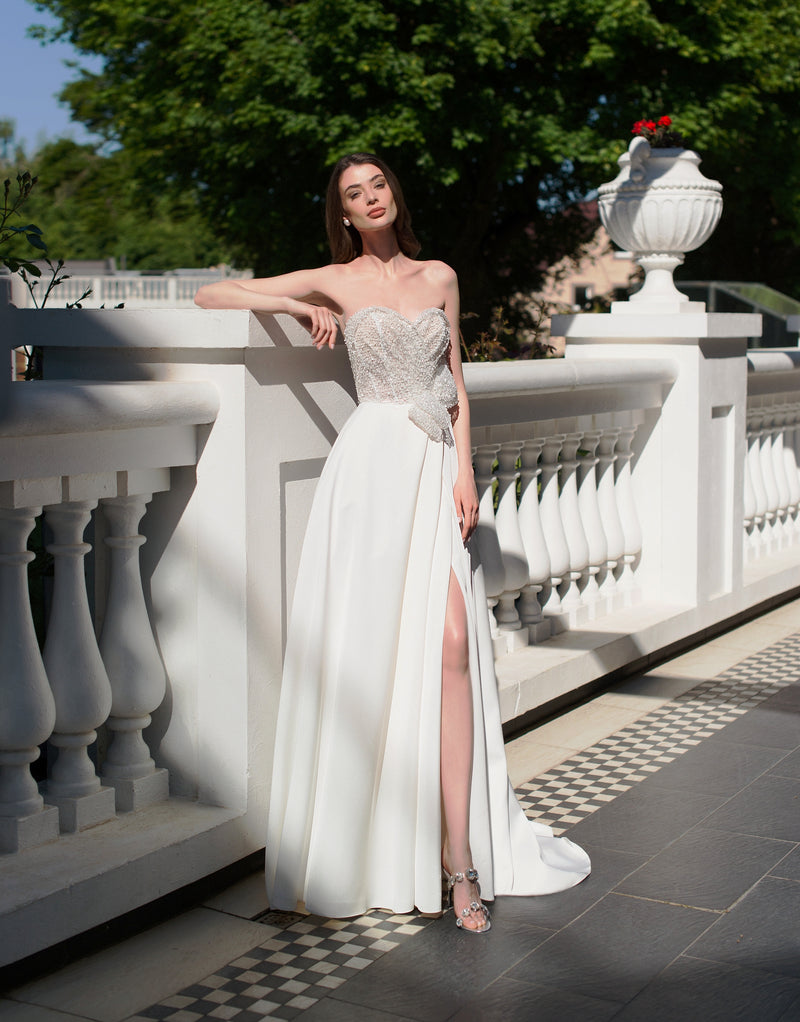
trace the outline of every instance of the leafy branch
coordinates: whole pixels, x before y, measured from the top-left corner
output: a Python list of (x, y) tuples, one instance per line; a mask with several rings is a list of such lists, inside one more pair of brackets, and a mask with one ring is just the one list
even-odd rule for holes
[[(27, 171), (16, 174), (17, 186), (17, 194), (12, 196), (12, 183), (10, 178), (5, 179), (3, 189), (3, 205), (0, 211), (0, 248), (12, 244), (23, 237), (28, 244), (41, 253), (47, 253), (47, 246), (42, 237), (42, 230), (34, 224), (19, 226), (9, 223), (13, 218), (19, 216), (20, 210), (29, 197), (38, 179)], [(42, 274), (40, 268), (30, 260), (9, 255), (0, 255), (0, 261), (14, 274), (23, 269), (36, 278)]]

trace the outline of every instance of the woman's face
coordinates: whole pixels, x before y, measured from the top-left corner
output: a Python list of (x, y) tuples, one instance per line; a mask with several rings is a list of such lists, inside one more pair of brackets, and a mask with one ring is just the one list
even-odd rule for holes
[(387, 227), (393, 224), (397, 216), (397, 207), (389, 185), (382, 171), (372, 164), (359, 164), (346, 168), (340, 177), (339, 187), (344, 215), (359, 232), (374, 230)]

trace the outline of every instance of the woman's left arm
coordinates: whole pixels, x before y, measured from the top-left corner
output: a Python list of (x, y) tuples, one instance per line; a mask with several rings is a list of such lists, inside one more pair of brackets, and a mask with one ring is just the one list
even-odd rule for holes
[(458, 395), (458, 406), (453, 430), (458, 458), (458, 472), (454, 488), (454, 497), (457, 514), (460, 520), (462, 537), (465, 542), (470, 538), (478, 524), (478, 498), (472, 464), (469, 404), (463, 377), (460, 346), (460, 307), (458, 285), (455, 273), (449, 267), (445, 284), (445, 312), (450, 323), (451, 342), (449, 356), (450, 366), (455, 382)]

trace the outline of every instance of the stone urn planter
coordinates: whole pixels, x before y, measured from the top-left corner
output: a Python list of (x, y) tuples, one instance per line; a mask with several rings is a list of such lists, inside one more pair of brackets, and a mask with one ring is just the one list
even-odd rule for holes
[(644, 286), (631, 297), (624, 311), (643, 311), (641, 303), (654, 304), (664, 311), (680, 311), (680, 306), (694, 305), (675, 287), (672, 271), (683, 262), (684, 254), (697, 248), (708, 239), (716, 227), (722, 211), (721, 183), (706, 178), (699, 169), (700, 157), (693, 151), (681, 148), (654, 148), (640, 135), (631, 141), (628, 151), (619, 158), (620, 172), (613, 181), (600, 186), (598, 203), (601, 221), (614, 242), (623, 249), (633, 252), (635, 259), (645, 272)]

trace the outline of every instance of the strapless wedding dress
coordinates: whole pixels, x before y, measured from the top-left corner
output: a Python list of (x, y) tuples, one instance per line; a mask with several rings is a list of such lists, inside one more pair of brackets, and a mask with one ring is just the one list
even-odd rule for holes
[(268, 897), (273, 909), (292, 909), (301, 901), (314, 913), (335, 918), (360, 914), (369, 908), (433, 912), (441, 908), (440, 736), (442, 640), (450, 572), (454, 571), (467, 608), (475, 736), (471, 794), (470, 843), (484, 896), (547, 894), (574, 886), (590, 872), (589, 858), (580, 847), (525, 817), (508, 782), (484, 586), (475, 550), (463, 545), (452, 496), (458, 463), (447, 409), (456, 403), (456, 389), (447, 362), (450, 326), (442, 309), (427, 308), (413, 321), (386, 307), (368, 307), (349, 318), (345, 336), (360, 402), (334, 444), (318, 483), (301, 556), (288, 637), (278, 719), (266, 851)]

